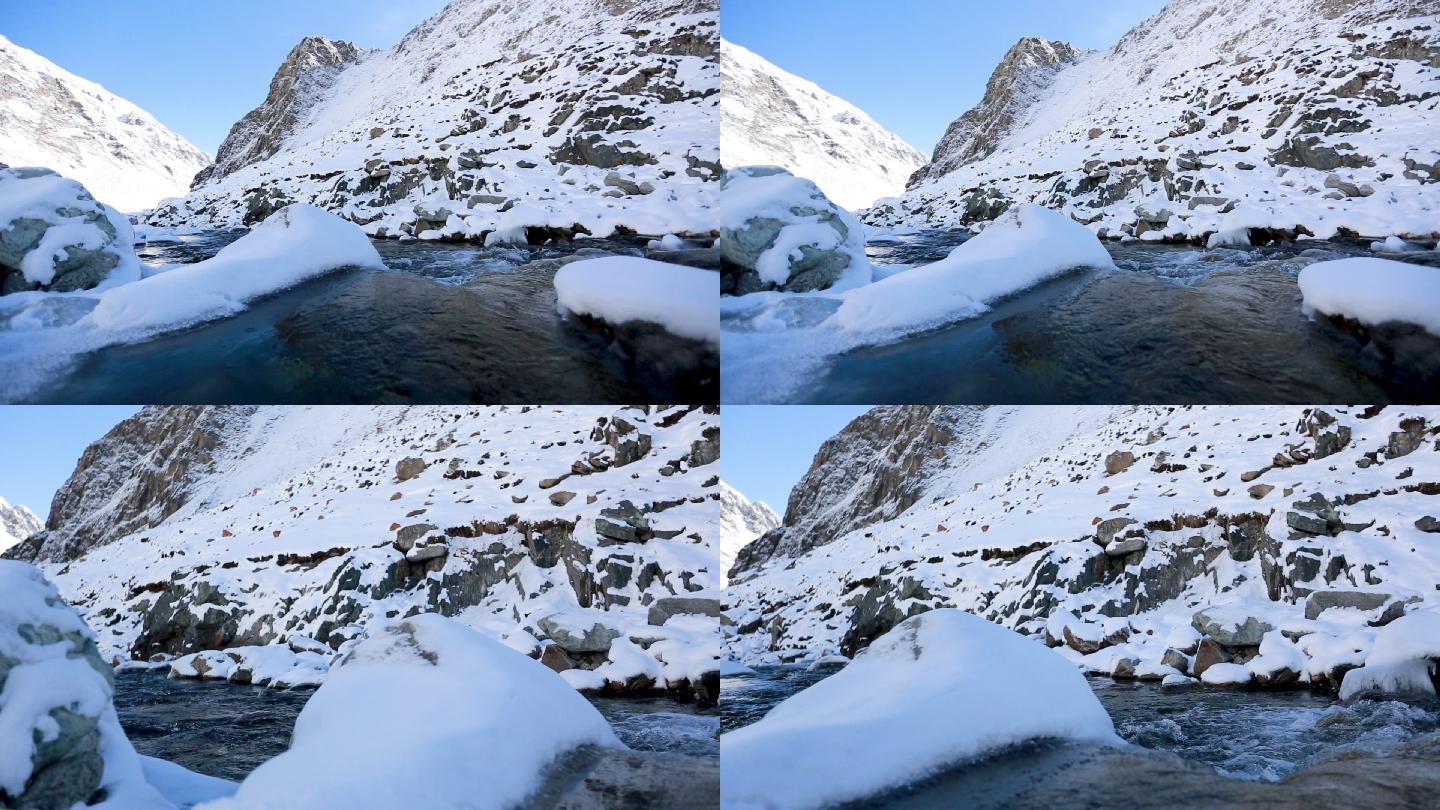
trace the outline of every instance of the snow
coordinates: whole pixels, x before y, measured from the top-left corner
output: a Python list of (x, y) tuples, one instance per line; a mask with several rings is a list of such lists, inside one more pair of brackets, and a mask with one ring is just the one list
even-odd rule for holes
[(63, 69), (33, 51), (20, 47), (0, 34), (0, 162), (14, 166), (44, 166), (84, 184), (102, 202), (126, 212), (142, 211), (165, 198), (185, 193), (194, 175), (211, 161), (207, 155), (133, 103)]
[(1118, 744), (1112, 722), (1081, 674), (1067, 661), (1036, 642), (962, 611), (941, 609), (909, 619), (881, 637), (840, 672), (781, 702), (756, 724), (721, 735), (723, 808), (811, 808), (862, 798), (924, 777), (939, 769), (1028, 740), (1050, 737)]
[(702, 341), (719, 342), (719, 326), (716, 304), (719, 297), (719, 274), (709, 270), (630, 256), (611, 256), (572, 262), (558, 270), (553, 281), (560, 311), (596, 317), (616, 325), (637, 321), (658, 324), (675, 335)]
[(750, 667), (728, 658), (724, 658), (721, 662), (720, 667), (720, 673), (721, 677), (733, 677), (751, 675), (756, 674), (756, 671)]
[(357, 226), (314, 206), (295, 204), (280, 210), (212, 258), (118, 288), (103, 296), (90, 317), (96, 328), (115, 332), (168, 330), (234, 314), (245, 309), (247, 302), (341, 268), (384, 269), (384, 265), (374, 246)]
[(238, 786), (236, 783), (194, 772), (174, 763), (148, 756), (141, 756), (140, 761), (145, 780), (179, 810), (187, 810), (201, 804), (233, 795)]
[(768, 504), (761, 502), (752, 502), (741, 493), (722, 480), (720, 484), (721, 505), (720, 524), (720, 562), (722, 587), (728, 579), (728, 571), (733, 565), (741, 549), (764, 533), (781, 525), (781, 519)]
[(1224, 686), (1243, 685), (1249, 683), (1252, 678), (1251, 670), (1244, 665), (1231, 663), (1216, 663), (1207, 668), (1201, 676), (1200, 680), (1205, 684), (1215, 686)]
[[(1200, 637), (1191, 622), (1198, 610), (1235, 627), (1251, 616), (1273, 626), (1245, 670), (1257, 676), (1294, 670), (1302, 684), (1337, 686), (1346, 667), (1367, 666), (1345, 677), (1348, 690), (1386, 664), (1378, 638), (1411, 639), (1416, 646), (1390, 657), (1407, 683), (1424, 675), (1417, 661), (1440, 633), (1413, 616), (1440, 609), (1440, 549), (1414, 524), (1418, 517), (1440, 515), (1440, 502), (1426, 483), (1440, 478), (1440, 450), (1430, 435), (1403, 458), (1389, 456), (1391, 437), (1409, 419), (1424, 419), (1426, 433), (1440, 423), (1440, 407), (1390, 405), (1374, 415), (1359, 406), (1323, 407), (1350, 439), (1334, 454), (1268, 470), (1260, 480), (1276, 486), (1269, 507), (1259, 512), (1240, 475), (1273, 466), (1276, 455), (1314, 450), (1312, 409), (1296, 406), (1004, 406), (942, 409), (931, 416), (935, 434), (954, 437), (942, 445), (874, 445), (849, 434), (830, 441), (828, 476), (804, 483), (788, 529), (819, 544), (804, 554), (785, 548), (726, 587), (726, 656), (750, 666), (819, 656), (842, 648), (853, 607), (869, 590), (909, 580), (932, 596), (894, 601), (896, 609), (960, 608), (1033, 635), (1102, 637), (1100, 617), (1118, 609), (1134, 611), (1114, 618), (1129, 635), (1089, 657), (1061, 647), (1079, 666), (1108, 674), (1122, 657), (1138, 660), (1137, 671), (1156, 672), (1167, 649), (1192, 650)], [(1371, 572), (1363, 589), (1407, 605), (1410, 614), (1383, 628), (1370, 627), (1377, 614), (1331, 609), (1307, 621), (1303, 593), (1354, 589), (1346, 572)], [(1086, 580), (1096, 555), (1095, 520), (1133, 518), (1149, 544), (1141, 558), (1109, 581)], [(1287, 514), (1315, 493), (1332, 501), (1347, 529), (1332, 537), (1301, 536), (1287, 524)], [(1233, 541), (1237, 519), (1259, 519), (1264, 550), (1248, 556)], [(872, 503), (872, 489), (898, 469), (906, 469), (904, 497)], [(1106, 475), (1105, 458), (1130, 451), (1137, 459), (1125, 472)], [(1160, 453), (1184, 469), (1154, 469)]]
[(1093, 233), (1067, 216), (1031, 203), (1013, 208), (978, 235), (955, 248), (944, 260), (887, 278), (848, 295), (835, 316), (842, 329), (854, 332), (866, 331), (917, 330), (982, 313), (991, 302), (1077, 267), (1115, 268), (1110, 256)]
[(1361, 257), (1313, 263), (1300, 271), (1299, 282), (1305, 310), (1343, 317), (1374, 325), (1395, 321), (1418, 325), (1433, 334), (1440, 335), (1440, 269), (1385, 259)]
[(1404, 253), (1416, 250), (1411, 244), (1396, 236), (1391, 236), (1382, 241), (1373, 242), (1371, 245), (1371, 250), (1378, 253)]
[(228, 680), (279, 689), (318, 685), (323, 682), (331, 663), (331, 651), (321, 645), (316, 649), (295, 652), (288, 643), (272, 645), (232, 647), (222, 651), (217, 650), (203, 651), (179, 657), (169, 663), (172, 677), (217, 680)]
[(1340, 699), (1348, 701), (1370, 692), (1433, 697), (1436, 693), (1433, 674), (1440, 665), (1440, 611), (1424, 610), (1410, 613), (1395, 620), (1379, 630), (1363, 666), (1346, 673), (1340, 688)]
[(744, 48), (722, 38), (720, 51), (723, 92), (721, 101), (720, 146), (728, 166), (776, 165), (814, 181), (831, 200), (850, 210), (865, 208), (880, 198), (903, 193), (908, 177), (926, 161), (925, 156), (849, 102), (830, 94), (813, 83), (787, 72)]
[(290, 749), (250, 773), (233, 797), (206, 804), (206, 810), (370, 807), (375, 809), (422, 807), (508, 808), (517, 805), (539, 787), (545, 769), (566, 753), (582, 745), (623, 747), (608, 723), (590, 703), (547, 667), (461, 624), (435, 614), (424, 614), (375, 628), (351, 650), (298, 716)]
[(50, 627), (63, 634), (94, 640), (94, 634), (80, 617), (60, 599), (58, 592), (33, 565), (0, 559), (0, 655), (9, 665), (0, 697), (0, 792), (20, 795), (32, 775), (31, 762), (37, 741), (53, 741), (60, 729), (49, 713), (60, 708), (97, 721), (99, 751), (105, 765), (100, 785), (109, 795), (105, 806), (116, 808), (162, 808), (166, 804), (143, 777), (140, 759), (123, 732), (111, 701), (114, 687), (93, 661), (70, 653), (76, 651), (71, 643), (36, 644), (26, 639), (22, 628)]

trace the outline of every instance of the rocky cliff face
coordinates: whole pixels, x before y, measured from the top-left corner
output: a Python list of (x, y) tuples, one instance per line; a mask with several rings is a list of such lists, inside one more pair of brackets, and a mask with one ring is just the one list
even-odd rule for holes
[(1037, 40), (1022, 41), (997, 70), (983, 103), (957, 120), (929, 166), (917, 174), (901, 201), (871, 210), (868, 222), (953, 227), (987, 221), (1017, 202), (1035, 202), (1065, 211), (1103, 236), (1175, 241), (1265, 242), (1279, 234), (1431, 237), (1440, 201), (1440, 152), (1427, 132), (1440, 85), (1440, 5), (1432, 0), (1303, 0), (1284, 7), (1233, 0), (1176, 0), (1105, 51), (1077, 55)]
[(987, 83), (986, 92), (980, 104), (965, 113), (950, 125), (936, 148), (930, 161), (909, 179), (908, 185), (913, 187), (929, 178), (939, 178), (966, 164), (987, 157), (996, 150), (1000, 142), (1050, 87), (1060, 70), (1077, 62), (1084, 54), (1066, 43), (1033, 37), (1021, 38), (1004, 56)]
[(616, 638), (637, 637), (659, 661), (676, 664), (649, 682), (700, 686), (697, 672), (716, 643), (719, 427), (715, 409), (679, 407), (314, 408), (148, 408), (87, 450), (74, 476), (57, 496), (47, 529), (20, 550), (38, 561), (94, 628), (107, 660), (275, 643), (301, 635), (334, 648), (375, 620), (432, 611), (456, 617), (538, 653), (537, 637), (558, 645), (550, 662), (557, 669), (601, 667)]
[(190, 196), (151, 214), (152, 224), (250, 225), (291, 202), (310, 203), (338, 212), (376, 236), (537, 241), (584, 232), (604, 236), (622, 227), (646, 234), (711, 231), (711, 182), (719, 177), (715, 111), (718, 104), (718, 10), (714, 0), (541, 0), (456, 0), (408, 34), (392, 49), (368, 53), (322, 38), (307, 38), (284, 60), (265, 103), (235, 126), (213, 171), (200, 178)]
[(45, 528), (11, 550), (7, 556), (34, 562), (72, 563), (92, 549), (158, 525), (188, 503), (196, 484), (213, 471), (217, 456), (234, 449), (224, 446), (226, 439), (242, 428), (255, 409), (185, 406), (148, 408), (125, 420), (85, 450), (69, 480), (56, 492)]
[[(900, 422), (894, 409), (882, 409), (871, 424), (900, 428), (896, 435), (872, 440), (884, 447), (911, 446), (909, 457), (934, 459), (911, 486), (889, 486), (867, 511), (881, 519), (816, 531), (822, 548), (778, 542), (769, 559), (758, 560), (726, 590), (727, 614), (738, 630), (729, 640), (732, 654), (753, 661), (784, 660), (836, 650), (852, 653), (910, 615), (938, 607), (959, 607), (1026, 633), (1047, 634), (1093, 669), (1109, 672), (1133, 655), (1159, 669), (1162, 653), (1178, 650), (1164, 665), (1198, 676), (1206, 663), (1251, 660), (1264, 633), (1283, 626), (1315, 634), (1301, 659), (1313, 662), (1308, 683), (1335, 686), (1344, 669), (1364, 659), (1333, 654), (1367, 642), (1364, 629), (1437, 604), (1433, 571), (1440, 557), (1432, 540), (1440, 526), (1440, 409), (1392, 406), (1369, 408), (1236, 407), (990, 408), (971, 427), (937, 431), (937, 413)], [(840, 483), (856, 474), (840, 464), (828, 485), (813, 480), (798, 486), (781, 533), (822, 525), (813, 516), (850, 498)], [(862, 445), (852, 424), (820, 453), (832, 457), (837, 444)], [(1215, 642), (1214, 659), (1197, 661), (1195, 643), (1203, 637)]]
[(779, 526), (782, 520), (767, 503), (761, 502), (752, 502), (742, 493), (722, 481), (720, 485), (720, 508), (721, 566), (722, 582), (740, 550), (763, 534)]
[(80, 182), (101, 202), (128, 213), (149, 208), (163, 198), (183, 194), (196, 174), (211, 161), (208, 155), (165, 127), (146, 111), (0, 36), (0, 163), (18, 167), (43, 167)]
[(195, 176), (192, 188), (226, 176), (241, 168), (274, 156), (288, 138), (334, 85), (343, 70), (359, 61), (366, 52), (347, 42), (330, 40), (323, 37), (307, 37), (289, 53), (272, 80), (266, 101), (235, 124), (218, 150), (214, 163)]
[(777, 165), (816, 183), (829, 198), (849, 210), (867, 207), (879, 198), (901, 194), (908, 176), (924, 163), (924, 156), (898, 136), (881, 126), (859, 108), (806, 80), (785, 71), (738, 45), (722, 40), (720, 56), (723, 85), (720, 138), (723, 164), (731, 168), (758, 165)]

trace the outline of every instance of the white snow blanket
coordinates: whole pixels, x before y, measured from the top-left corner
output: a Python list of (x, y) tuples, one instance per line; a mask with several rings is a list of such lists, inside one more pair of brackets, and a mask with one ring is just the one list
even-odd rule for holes
[(924, 777), (941, 769), (1029, 739), (1056, 738), (1118, 743), (1111, 720), (1081, 674), (1068, 661), (1037, 642), (963, 611), (942, 608), (911, 618), (883, 636), (839, 673), (785, 700), (756, 724), (722, 735), (722, 808), (812, 808), (862, 798)]
[(1319, 312), (1352, 319), (1371, 325), (1397, 321), (1418, 325), (1433, 334), (1440, 335), (1440, 269), (1387, 259), (1361, 257), (1312, 263), (1301, 271), (1298, 279), (1307, 313)]
[(634, 321), (653, 323), (678, 336), (719, 343), (719, 274), (713, 271), (630, 256), (613, 256), (569, 263), (557, 272), (553, 280), (560, 310), (595, 317), (616, 325)]
[(449, 808), (510, 808), (539, 788), (544, 769), (562, 755), (582, 745), (623, 747), (602, 714), (549, 668), (458, 622), (433, 614), (423, 614), (373, 629), (338, 665), (297, 718), (291, 749), (259, 767), (243, 782), (234, 797), (203, 805), (208, 810), (285, 810)]
[(1433, 674), (1440, 662), (1440, 612), (1428, 610), (1412, 613), (1397, 619), (1379, 630), (1363, 666), (1346, 673), (1339, 692), (1340, 699), (1347, 701), (1371, 692), (1427, 697), (1436, 695)]

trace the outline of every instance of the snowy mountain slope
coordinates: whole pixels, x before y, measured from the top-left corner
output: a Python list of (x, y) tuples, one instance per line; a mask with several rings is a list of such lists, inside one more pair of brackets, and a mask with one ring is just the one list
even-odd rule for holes
[(902, 199), (878, 206), (866, 216), (871, 224), (960, 226), (991, 219), (1007, 206), (1028, 200), (1064, 210), (1105, 236), (1178, 240), (1267, 240), (1277, 234), (1432, 235), (1440, 202), (1440, 152), (1431, 133), (1440, 93), (1440, 8), (1436, 0), (1299, 0), (1284, 7), (1244, 0), (1173, 0), (1162, 12), (1138, 25), (1109, 50), (1054, 59), (1016, 59), (1014, 49), (991, 79), (992, 92), (1009, 80), (1025, 91), (986, 101), (964, 115)]
[(148, 209), (161, 199), (185, 193), (196, 173), (210, 163), (210, 157), (131, 102), (110, 93), (101, 86), (70, 73), (37, 54), (0, 36), (0, 164), (44, 167), (81, 182), (99, 201), (126, 212)]
[(340, 213), (376, 236), (518, 240), (578, 232), (609, 236), (618, 226), (649, 234), (710, 232), (711, 181), (719, 178), (714, 114), (719, 90), (716, 4), (711, 0), (537, 0), (453, 0), (448, 7), (410, 32), (392, 49), (367, 53), (316, 36), (297, 45), (277, 73), (265, 103), (236, 125), (221, 150), (218, 168), (200, 178), (190, 196), (155, 211), (152, 224), (249, 225), (290, 202), (307, 202)]
[[(774, 551), (735, 568), (724, 601), (738, 631), (727, 640), (732, 656), (752, 662), (810, 657), (839, 649), (851, 653), (908, 616), (936, 607), (958, 607), (1026, 633), (1048, 633), (1059, 642), (1067, 626), (1078, 639), (1066, 652), (1088, 669), (1109, 672), (1128, 658), (1159, 667), (1162, 654), (1174, 646), (1193, 656), (1201, 610), (1306, 638), (1310, 683), (1338, 684), (1335, 666), (1362, 661), (1375, 629), (1400, 613), (1440, 609), (1440, 550), (1433, 541), (1440, 518), (1440, 407), (1144, 407), (995, 407), (976, 412), (950, 438), (937, 437), (937, 460), (903, 510), (891, 493), (889, 517), (855, 527), (844, 523), (808, 544), (777, 542)], [(833, 509), (854, 472), (840, 465), (829, 482), (811, 481), (793, 495), (783, 535)], [(1260, 638), (1238, 640), (1205, 625), (1235, 662), (1248, 663)], [(828, 443), (857, 450), (875, 441), (848, 428)], [(826, 491), (837, 494), (796, 511), (796, 501)], [(908, 432), (916, 441), (932, 420), (916, 418)]]
[(0, 554), (45, 527), (43, 521), (24, 505), (12, 505), (3, 498), (0, 498)]
[(816, 183), (830, 199), (848, 209), (866, 208), (880, 198), (901, 194), (910, 175), (925, 162), (925, 156), (851, 103), (830, 94), (812, 82), (784, 71), (743, 47), (721, 39), (722, 100), (721, 105), (721, 155), (725, 166), (777, 165)]
[(720, 484), (720, 548), (721, 552), (720, 567), (723, 586), (727, 572), (742, 548), (763, 534), (779, 526), (782, 520), (767, 503), (754, 502), (722, 480)]
[[(670, 668), (665, 680), (698, 683), (701, 668), (714, 667), (715, 619), (704, 614), (718, 594), (718, 416), (712, 409), (682, 407), (148, 408), (88, 451), (74, 478), (57, 498), (50, 529), (10, 554), (36, 561), (98, 632), (105, 656), (125, 659), (267, 644), (305, 635), (333, 648), (377, 619), (432, 611), (454, 616), (537, 654), (535, 638), (550, 638), (572, 652), (577, 669), (600, 667), (613, 640), (627, 635)], [(107, 523), (120, 527), (108, 536), (87, 540), (83, 527)], [(155, 448), (144, 436), (169, 442)]]

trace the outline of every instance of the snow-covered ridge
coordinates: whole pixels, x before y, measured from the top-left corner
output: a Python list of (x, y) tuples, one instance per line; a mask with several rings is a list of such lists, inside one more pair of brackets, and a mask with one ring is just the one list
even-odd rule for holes
[(605, 236), (622, 227), (645, 234), (709, 233), (712, 181), (719, 178), (715, 131), (719, 89), (717, 4), (710, 0), (580, 0), (457, 0), (386, 51), (365, 52), (317, 36), (298, 46), (279, 70), (266, 103), (237, 124), (221, 150), (222, 165), (188, 195), (153, 212), (151, 224), (249, 225), (290, 202), (306, 202), (341, 214), (376, 236), (523, 241), (579, 232)]
[[(1338, 689), (1353, 695), (1398, 673), (1396, 644), (1382, 641), (1398, 616), (1436, 614), (1440, 559), (1433, 538), (1440, 528), (1440, 411), (1433, 407), (1090, 407), (917, 408), (886, 443), (917, 445), (899, 458), (928, 455), (937, 459), (925, 472), (892, 476), (888, 487), (863, 486), (876, 521), (826, 523), (818, 519), (849, 499), (854, 470), (842, 464), (797, 488), (778, 540), (759, 549), (726, 589), (727, 614), (738, 629), (727, 641), (732, 657), (752, 664), (853, 652), (908, 617), (938, 607), (957, 607), (1050, 641), (1082, 668), (1123, 677), (1234, 683)], [(824, 452), (863, 447), (874, 421), (849, 426)], [(1364, 663), (1371, 649), (1393, 651), (1351, 683), (1347, 673)], [(876, 414), (879, 424), (896, 424), (903, 414), (889, 408)], [(935, 431), (937, 413), (952, 412), (949, 430)]]
[(568, 407), (424, 408), (148, 408), (122, 425), (83, 457), (77, 479), (56, 495), (55, 526), (12, 553), (39, 561), (67, 598), (98, 631), (101, 651), (109, 661), (246, 647), (240, 658), (269, 659), (264, 646), (310, 638), (332, 650), (378, 620), (428, 611), (453, 616), (529, 654), (541, 654), (578, 689), (695, 690), (716, 667), (719, 575), (717, 560), (719, 426), (715, 409), (676, 406), (660, 408)]
[(854, 105), (823, 90), (818, 85), (783, 70), (741, 46), (722, 39), (720, 52), (723, 87), (720, 130), (722, 162), (730, 168), (757, 165), (777, 165), (816, 183), (831, 199), (848, 209), (866, 208), (878, 199), (901, 194), (910, 175), (925, 162), (925, 156)]
[(44, 528), (44, 522), (25, 505), (13, 505), (0, 496), (0, 554)]
[(723, 480), (720, 484), (720, 558), (722, 584), (741, 549), (762, 535), (780, 525), (781, 519), (768, 504), (762, 501), (752, 501)]
[[(1006, 104), (977, 107), (957, 121), (950, 138), (902, 198), (877, 205), (865, 218), (872, 224), (954, 227), (989, 220), (1009, 205), (1029, 201), (1060, 209), (1106, 237), (1202, 241), (1214, 235), (1263, 243), (1278, 234), (1434, 237), (1440, 202), (1440, 153), (1431, 134), (1440, 92), (1440, 14), (1434, 3), (1403, 0), (1300, 0), (1284, 8), (1241, 0), (1175, 0), (1157, 15), (1139, 24), (1112, 48), (1026, 68), (1025, 92), (1010, 93)], [(990, 133), (977, 150), (975, 132)], [(1007, 71), (1003, 63), (991, 85)]]
[(101, 202), (125, 212), (142, 211), (164, 198), (185, 193), (196, 173), (210, 163), (209, 156), (163, 125), (143, 109), (91, 82), (79, 77), (0, 35), (0, 164), (23, 167), (44, 167), (81, 182)]

